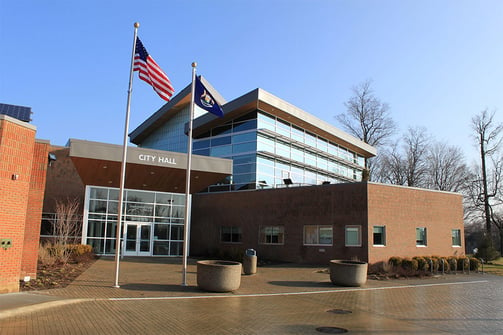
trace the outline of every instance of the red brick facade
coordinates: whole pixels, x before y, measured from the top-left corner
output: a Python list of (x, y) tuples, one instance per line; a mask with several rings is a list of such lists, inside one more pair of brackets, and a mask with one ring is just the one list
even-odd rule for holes
[[(248, 248), (256, 249), (258, 257), (271, 260), (317, 264), (325, 264), (331, 259), (358, 259), (372, 263), (386, 260), (392, 256), (441, 255), (464, 255), (464, 244), (460, 247), (452, 247), (451, 229), (460, 229), (461, 237), (463, 242), (463, 212), (461, 195), (449, 193), (369, 183), (352, 183), (319, 186), (211, 194), (197, 194), (193, 196), (191, 242), (191, 255), (195, 256), (202, 255), (238, 255)], [(305, 225), (318, 225), (331, 226), (333, 230), (333, 241), (331, 245), (305, 245), (304, 230)], [(259, 243), (260, 226), (282, 226), (284, 230), (284, 240), (282, 244), (267, 244)], [(220, 227), (240, 227), (242, 240), (238, 243), (221, 243)], [(354, 226), (360, 228), (361, 246), (346, 246), (346, 226)], [(386, 226), (386, 246), (373, 246), (373, 225)], [(416, 247), (416, 227), (426, 227), (428, 241), (425, 247)]]
[(0, 293), (15, 292), (19, 291), (19, 279), (27, 275), (36, 276), (36, 264), (38, 252), (38, 240), (41, 218), (41, 208), (45, 183), (45, 178), (48, 149), (48, 143), (35, 141), (36, 128), (29, 124), (4, 115), (0, 115), (0, 200), (0, 239), (11, 241), (10, 248), (0, 248)]
[[(453, 255), (458, 256), (465, 254), (464, 238), (461, 239), (461, 246), (452, 246), (452, 229), (460, 229), (460, 235), (464, 237), (464, 230), (462, 200), (462, 195), (445, 192), (441, 192), (378, 184), (368, 184), (368, 225), (370, 230), (375, 225), (387, 227), (386, 247), (373, 247), (372, 234), (368, 235), (369, 255), (369, 262), (372, 263), (387, 259), (392, 256), (400, 256), (405, 257), (438, 255), (443, 256)], [(427, 241), (426, 246), (416, 246), (415, 231), (417, 227), (425, 227), (427, 232)]]

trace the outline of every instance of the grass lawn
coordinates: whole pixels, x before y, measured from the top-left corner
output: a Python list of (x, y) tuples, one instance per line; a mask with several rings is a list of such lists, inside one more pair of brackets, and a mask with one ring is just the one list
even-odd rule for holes
[(485, 272), (498, 275), (503, 276), (503, 257), (500, 257), (499, 259), (491, 261), (491, 262), (484, 264), (484, 268), (483, 266), (484, 272)]

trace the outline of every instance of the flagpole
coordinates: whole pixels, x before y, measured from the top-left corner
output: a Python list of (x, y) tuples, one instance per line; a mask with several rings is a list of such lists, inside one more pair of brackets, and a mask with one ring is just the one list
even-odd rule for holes
[[(137, 31), (140, 25), (138, 22), (134, 22), (134, 35), (130, 71), (127, 101), (125, 124), (123, 143), (123, 147), (121, 168), (118, 211), (116, 233), (116, 237), (115, 268), (115, 277), (114, 288), (119, 288), (119, 276), (121, 247), (121, 233), (123, 206), (123, 202), (125, 178), (127, 159), (128, 133), (130, 113), (130, 107), (132, 88), (133, 76), (134, 58), (136, 49)], [(122, 231), (123, 239), (123, 245), (125, 245), (125, 223)]]
[(182, 278), (182, 286), (188, 286), (187, 281), (187, 261), (189, 250), (190, 224), (191, 203), (190, 198), (190, 180), (191, 176), (192, 144), (192, 132), (194, 112), (195, 79), (196, 75), (196, 71), (197, 63), (193, 61), (192, 66), (192, 76), (191, 95), (190, 112), (188, 132), (187, 160), (186, 179), (186, 186), (185, 191), (186, 195), (185, 200), (184, 232), (183, 255)]

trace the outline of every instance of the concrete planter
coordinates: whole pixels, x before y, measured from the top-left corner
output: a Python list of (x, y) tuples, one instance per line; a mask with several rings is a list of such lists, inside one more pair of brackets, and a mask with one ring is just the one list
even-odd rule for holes
[(367, 274), (368, 264), (365, 262), (345, 260), (330, 260), (330, 278), (333, 284), (337, 285), (346, 286), (361, 286), (365, 284), (367, 279)]
[(204, 290), (214, 292), (230, 292), (236, 290), (240, 287), (242, 268), (242, 264), (238, 262), (215, 260), (205, 260), (197, 262), (197, 283), (198, 287)]

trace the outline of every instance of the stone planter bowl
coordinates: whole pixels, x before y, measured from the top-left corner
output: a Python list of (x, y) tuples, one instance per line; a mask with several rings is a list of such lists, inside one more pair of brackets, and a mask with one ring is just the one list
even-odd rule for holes
[(213, 292), (230, 292), (236, 290), (240, 287), (242, 268), (242, 264), (238, 262), (218, 260), (204, 260), (197, 262), (197, 284), (200, 289)]
[(368, 264), (365, 262), (346, 260), (330, 260), (330, 278), (332, 283), (336, 285), (345, 286), (361, 286), (365, 284), (367, 279), (367, 274)]

